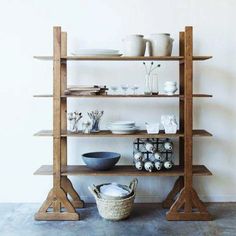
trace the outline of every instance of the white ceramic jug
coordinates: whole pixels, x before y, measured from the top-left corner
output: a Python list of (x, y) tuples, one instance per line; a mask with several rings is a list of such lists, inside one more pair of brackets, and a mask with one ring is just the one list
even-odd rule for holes
[(170, 34), (165, 33), (161, 33), (159, 34), (151, 34), (149, 38), (150, 45), (149, 48), (149, 55), (152, 56), (171, 56), (172, 51), (172, 47), (174, 39), (173, 40), (170, 36)]
[(124, 56), (144, 56), (146, 47), (146, 44), (147, 40), (143, 38), (143, 35), (139, 35), (133, 34), (135, 35), (129, 35), (127, 36), (122, 40), (124, 45)]

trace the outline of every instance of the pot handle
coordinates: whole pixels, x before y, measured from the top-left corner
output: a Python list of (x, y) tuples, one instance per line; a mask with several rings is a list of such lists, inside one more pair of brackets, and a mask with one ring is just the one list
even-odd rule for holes
[(137, 186), (138, 182), (138, 180), (139, 179), (135, 178), (130, 182), (129, 188), (135, 193), (136, 191)]
[(96, 198), (101, 198), (101, 196), (99, 192), (99, 191), (95, 185), (91, 185), (93, 186), (88, 186), (88, 188), (92, 195)]
[(150, 40), (148, 39), (144, 39), (145, 41), (146, 46), (145, 51), (146, 52), (147, 51), (148, 56), (152, 56), (152, 45)]

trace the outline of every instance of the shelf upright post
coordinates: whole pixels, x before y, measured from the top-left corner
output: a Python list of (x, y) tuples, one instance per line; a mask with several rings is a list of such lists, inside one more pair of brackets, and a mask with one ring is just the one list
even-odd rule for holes
[[(184, 180), (183, 176), (179, 176), (175, 182), (173, 187), (171, 191), (169, 193), (166, 198), (162, 203), (162, 207), (165, 208), (169, 209), (173, 204), (175, 200), (178, 193), (180, 192), (184, 185)], [(181, 98), (183, 97), (179, 97), (179, 129), (180, 133), (184, 133), (184, 99)], [(179, 94), (183, 96), (184, 96), (184, 69), (185, 63), (184, 65), (183, 61), (179, 61)], [(184, 137), (179, 137), (179, 165), (184, 166)], [(179, 56), (183, 56), (185, 55), (184, 51), (185, 43), (185, 32), (179, 32)]]
[[(62, 115), (62, 111), (66, 108), (65, 102), (61, 104), (61, 97), (62, 85), (66, 82), (62, 80), (62, 73), (63, 73), (61, 57), (62, 57), (62, 46), (61, 48), (62, 38), (61, 27), (54, 27), (53, 30), (53, 187), (49, 193), (47, 198), (39, 210), (35, 215), (35, 220), (79, 220), (79, 214), (76, 212), (74, 207), (67, 197), (66, 193), (62, 187), (62, 180), (61, 173), (62, 163), (67, 163), (66, 150), (66, 142), (61, 140), (61, 127), (66, 125), (65, 117)], [(60, 211), (62, 206), (65, 208), (65, 212)], [(52, 206), (54, 211), (47, 211)]]
[(184, 188), (180, 192), (179, 196), (171, 207), (167, 215), (167, 220), (211, 220), (212, 218), (207, 209), (203, 203), (199, 198), (197, 194), (192, 185), (193, 183), (192, 155), (193, 137), (193, 101), (192, 97), (193, 91), (193, 44), (192, 27), (185, 27), (184, 40), (184, 67), (179, 72), (183, 71), (184, 75), (182, 82), (184, 82), (184, 103), (182, 106), (180, 103), (180, 108), (184, 107), (184, 113), (182, 119), (184, 118), (184, 160), (179, 161), (183, 161), (184, 167)]
[[(80, 197), (74, 188), (68, 176), (62, 176), (61, 179), (61, 185), (64, 191), (68, 194), (69, 194), (72, 200), (71, 201), (72, 205), (76, 208), (82, 208), (84, 207), (84, 203), (80, 198)], [(66, 132), (67, 128), (67, 97), (61, 97), (61, 107), (60, 111), (61, 121), (61, 130)], [(65, 90), (67, 89), (67, 60), (66, 60), (61, 64), (60, 83), (60, 94), (63, 95)], [(61, 137), (61, 166), (67, 166), (67, 136), (63, 137)], [(67, 56), (67, 33), (62, 31), (61, 36), (61, 56), (63, 57)]]

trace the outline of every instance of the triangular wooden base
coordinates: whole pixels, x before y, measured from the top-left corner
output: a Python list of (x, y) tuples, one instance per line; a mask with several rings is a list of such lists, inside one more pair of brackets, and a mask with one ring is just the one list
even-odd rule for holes
[(212, 220), (212, 217), (208, 211), (204, 204), (199, 198), (195, 190), (192, 188), (186, 189), (188, 188), (183, 188), (181, 191), (179, 196), (169, 210), (166, 215), (167, 220), (171, 220), (176, 221), (176, 220), (191, 221), (207, 221)]
[(168, 194), (166, 198), (162, 203), (162, 207), (165, 208), (169, 209), (173, 204), (174, 203), (177, 196), (181, 190), (184, 186), (184, 180), (183, 176), (180, 176), (176, 181), (172, 189), (169, 194)]
[(64, 191), (72, 198), (71, 202), (74, 207), (77, 208), (83, 208), (84, 206), (84, 201), (82, 201), (80, 197), (74, 188), (70, 180), (67, 176), (63, 176), (61, 180), (61, 184)]
[[(79, 214), (76, 212), (74, 207), (71, 203), (67, 197), (67, 195), (63, 189), (59, 187), (54, 187), (49, 193), (47, 198), (39, 210), (35, 215), (35, 220), (79, 220), (80, 218)], [(62, 206), (64, 207), (66, 211), (64, 212), (60, 211)], [(48, 211), (51, 206), (53, 207), (53, 211)]]

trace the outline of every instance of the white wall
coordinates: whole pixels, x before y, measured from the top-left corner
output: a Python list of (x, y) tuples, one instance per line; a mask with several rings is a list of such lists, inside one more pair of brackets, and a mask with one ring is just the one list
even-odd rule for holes
[[(145, 35), (157, 32), (170, 32), (175, 39), (174, 48), (174, 55), (178, 54), (178, 32), (184, 29), (185, 25), (192, 25), (194, 29), (194, 55), (213, 55), (214, 59), (204, 62), (195, 62), (194, 67), (194, 92), (210, 93), (215, 96), (211, 99), (195, 99), (194, 106), (194, 128), (203, 128), (215, 134), (213, 138), (194, 138), (194, 164), (205, 164), (213, 173), (213, 177), (201, 177), (195, 178), (194, 184), (203, 200), (212, 201), (236, 201), (236, 176), (235, 172), (236, 160), (236, 133), (235, 129), (236, 111), (235, 107), (236, 71), (235, 63), (236, 59), (235, 45), (236, 39), (236, 32), (233, 24), (236, 20), (236, 2), (232, 0), (219, 1), (211, 0), (167, 0), (163, 1), (153, 0), (77, 0), (65, 1), (53, 0), (49, 1), (45, 0), (38, 1), (34, 0), (0, 0), (0, 65), (1, 70), (0, 103), (1, 110), (0, 127), (1, 134), (0, 156), (1, 164), (0, 179), (1, 185), (0, 202), (34, 202), (43, 201), (52, 185), (51, 177), (33, 176), (33, 172), (41, 165), (52, 163), (52, 140), (48, 138), (39, 138), (33, 137), (33, 133), (41, 129), (50, 129), (52, 125), (52, 103), (50, 99), (36, 99), (31, 96), (38, 93), (50, 93), (52, 89), (52, 63), (33, 60), (33, 55), (49, 55), (52, 51), (52, 26), (61, 25), (68, 33), (68, 51), (71, 52), (78, 48), (122, 48), (121, 38), (128, 34), (135, 33), (141, 33)], [(159, 119), (161, 114), (170, 112), (178, 115), (178, 105), (177, 100), (132, 99), (128, 100), (124, 99), (105, 100), (95, 99), (70, 100), (69, 109), (77, 109), (84, 113), (96, 108), (104, 110), (103, 126), (108, 121), (116, 119), (133, 119), (140, 123), (149, 120)], [(123, 83), (144, 85), (144, 69), (141, 62), (74, 62), (69, 64), (69, 74), (68, 78), (70, 83), (119, 85)], [(80, 154), (88, 151), (103, 150), (119, 151), (122, 155), (121, 163), (131, 163), (132, 145), (132, 139), (91, 139), (69, 139), (69, 164), (82, 164)], [(174, 178), (159, 178), (139, 177), (138, 201), (161, 201), (173, 185)], [(87, 190), (87, 184), (111, 181), (119, 181), (126, 184), (131, 178), (118, 177), (113, 179), (84, 177), (72, 179), (82, 196), (89, 201), (93, 200)], [(174, 63), (163, 63), (159, 72), (160, 86), (167, 79), (178, 80), (178, 64)]]

